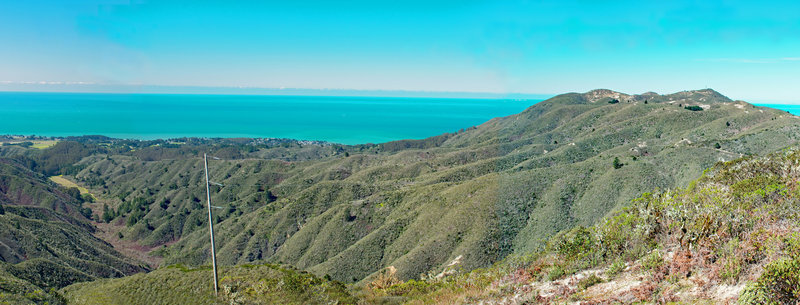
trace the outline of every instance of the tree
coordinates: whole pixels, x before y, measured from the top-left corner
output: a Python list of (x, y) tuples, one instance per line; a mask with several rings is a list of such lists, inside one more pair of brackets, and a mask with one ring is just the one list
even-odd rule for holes
[(80, 195), (82, 201), (84, 202), (93, 203), (95, 202), (95, 197), (88, 193), (83, 193), (85, 194)]
[(718, 143), (715, 143), (714, 147), (717, 149), (720, 149), (721, 147), (722, 146)]
[(107, 204), (104, 204), (103, 207), (103, 211), (102, 220), (107, 223), (110, 223), (111, 219), (112, 221), (114, 217), (113, 213), (109, 208)]
[(86, 207), (83, 207), (79, 209), (79, 211), (82, 215), (88, 219), (92, 220), (92, 211), (90, 208)]
[(618, 169), (622, 167), (623, 167), (624, 164), (621, 163), (618, 157), (615, 157), (613, 161), (613, 165), (614, 169)]
[(0, 215), (4, 215), (5, 213), (5, 211), (1, 203), (0, 206)]
[(80, 190), (76, 187), (68, 187), (65, 193), (71, 197), (81, 202), (83, 202), (83, 198), (81, 196)]
[(703, 111), (703, 108), (699, 106), (694, 105), (690, 106), (687, 106), (683, 108), (692, 111)]

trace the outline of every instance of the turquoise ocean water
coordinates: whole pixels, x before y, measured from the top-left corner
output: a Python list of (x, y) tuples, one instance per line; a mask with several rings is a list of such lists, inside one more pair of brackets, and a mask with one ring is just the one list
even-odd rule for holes
[(120, 138), (147, 139), (187, 137), (262, 137), (328, 141), (347, 144), (376, 143), (402, 139), (419, 139), (478, 125), (492, 118), (518, 113), (539, 101), (530, 99), (474, 99), (299, 96), (237, 95), (125, 94), (41, 93), (0, 92), (0, 134), (55, 136), (90, 135), (102, 135)]
[(791, 114), (796, 115), (800, 115), (800, 104), (769, 104), (759, 103), (755, 103), (752, 105), (767, 107), (789, 112)]

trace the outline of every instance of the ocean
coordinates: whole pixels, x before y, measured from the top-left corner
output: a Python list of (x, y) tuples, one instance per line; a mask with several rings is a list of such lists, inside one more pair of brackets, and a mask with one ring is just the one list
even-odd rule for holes
[(145, 139), (164, 139), (184, 137), (255, 137), (326, 141), (347, 144), (378, 143), (403, 139), (420, 139), (481, 124), (492, 118), (515, 114), (540, 101), (531, 99), (406, 98), (370, 97), (243, 95), (132, 94), (52, 93), (0, 92), (0, 134), (55, 136), (102, 135), (118, 138)]

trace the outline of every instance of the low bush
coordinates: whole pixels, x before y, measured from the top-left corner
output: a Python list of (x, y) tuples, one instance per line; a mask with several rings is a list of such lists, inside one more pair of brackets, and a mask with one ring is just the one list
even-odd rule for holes
[(771, 263), (767, 265), (763, 273), (755, 283), (747, 286), (740, 296), (740, 303), (745, 304), (795, 304), (800, 297), (800, 260), (796, 259), (782, 259)]
[(577, 286), (579, 290), (584, 290), (594, 285), (604, 282), (604, 280), (600, 277), (595, 274), (592, 274), (587, 277), (579, 281)]

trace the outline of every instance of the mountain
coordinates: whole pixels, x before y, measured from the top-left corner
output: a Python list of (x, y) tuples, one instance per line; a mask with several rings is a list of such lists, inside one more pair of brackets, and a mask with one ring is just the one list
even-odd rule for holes
[(362, 297), (366, 303), (399, 302), (414, 304), (523, 304), (527, 303), (548, 304), (576, 303), (581, 304), (695, 303), (704, 304), (795, 304), (800, 292), (800, 226), (797, 221), (800, 202), (796, 179), (800, 173), (800, 150), (796, 148), (760, 157), (748, 157), (717, 164), (687, 187), (647, 193), (590, 227), (577, 227), (551, 238), (543, 250), (523, 256), (514, 256), (490, 268), (466, 273), (403, 282), (390, 278), (391, 272), (383, 272), (368, 293)]
[(466, 130), (425, 139), (352, 146), (296, 142), (264, 143), (252, 140), (137, 141), (75, 138), (59, 143), (50, 150), (65, 145), (80, 146), (77, 163), (51, 161), (46, 152), (25, 152), (22, 156), (52, 173), (68, 174), (99, 197), (98, 205), (108, 205), (107, 212), (97, 216), (124, 228), (124, 239), (159, 248), (150, 254), (162, 256), (166, 265), (180, 263), (199, 265), (208, 263), (208, 242), (201, 154), (206, 150), (224, 159), (210, 161), (211, 179), (224, 186), (212, 186), (212, 201), (224, 209), (215, 209), (218, 257), (224, 266), (263, 260), (274, 263), (285, 263), (344, 282), (358, 282), (391, 265), (400, 279), (412, 279), (441, 268), (458, 258), (464, 270), (485, 267), (509, 255), (541, 250), (552, 235), (577, 226), (589, 226), (647, 191), (686, 186), (717, 162), (777, 151), (798, 142), (798, 118), (787, 113), (731, 100), (711, 89), (665, 94), (630, 95), (607, 90), (563, 94), (534, 105), (519, 114), (495, 119)]

